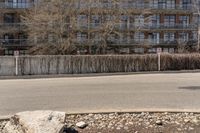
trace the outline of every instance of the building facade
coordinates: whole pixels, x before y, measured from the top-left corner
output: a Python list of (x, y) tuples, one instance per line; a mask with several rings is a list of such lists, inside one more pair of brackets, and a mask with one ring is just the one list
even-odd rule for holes
[(27, 44), (27, 35), (25, 31), (25, 27), (21, 21), (20, 16), (29, 8), (33, 6), (33, 0), (0, 0), (0, 45), (1, 47), (0, 54), (7, 55), (13, 55), (15, 50), (20, 52), (20, 54), (25, 54), (29, 47), (29, 44)]
[[(93, 53), (95, 53), (95, 48), (102, 43), (101, 38), (98, 34), (98, 30), (107, 22), (113, 20), (111, 24), (114, 28), (113, 32), (110, 32), (106, 40), (107, 48), (106, 46), (107, 53), (155, 53), (158, 48), (162, 48), (163, 52), (175, 53), (183, 46), (190, 48), (194, 47), (197, 43), (198, 19), (195, 15), (194, 5), (192, 0), (120, 0), (117, 4), (111, 0), (98, 0), (90, 3), (83, 0), (78, 0), (74, 7), (80, 12), (76, 14), (77, 26), (76, 34), (74, 39), (74, 43), (79, 45), (91, 44)], [(25, 54), (27, 50), (31, 47), (28, 43), (24, 25), (20, 20), (20, 15), (25, 10), (33, 6), (34, 0), (0, 0), (0, 43), (2, 47), (1, 52), (6, 55), (12, 55), (16, 49), (22, 54)], [(123, 12), (118, 12), (119, 20), (115, 22), (113, 18), (117, 15), (112, 11), (119, 10)], [(98, 14), (95, 10), (108, 10), (100, 14)], [(87, 49), (82, 51), (89, 51)]]

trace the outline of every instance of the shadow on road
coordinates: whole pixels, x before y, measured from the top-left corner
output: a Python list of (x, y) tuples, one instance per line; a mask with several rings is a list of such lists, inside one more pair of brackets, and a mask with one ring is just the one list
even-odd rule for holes
[(200, 86), (187, 86), (185, 87), (179, 87), (179, 89), (183, 89), (192, 90), (200, 90)]

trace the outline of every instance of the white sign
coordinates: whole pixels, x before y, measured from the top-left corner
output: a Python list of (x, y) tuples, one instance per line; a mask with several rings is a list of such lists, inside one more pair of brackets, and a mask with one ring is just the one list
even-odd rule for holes
[(157, 53), (162, 53), (162, 48), (157, 48)]
[(14, 51), (14, 56), (19, 56), (19, 51)]

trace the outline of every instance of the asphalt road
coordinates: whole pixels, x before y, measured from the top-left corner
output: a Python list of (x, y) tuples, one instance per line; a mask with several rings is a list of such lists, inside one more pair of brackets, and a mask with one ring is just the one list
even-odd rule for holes
[(185, 111), (189, 110), (196, 111), (200, 111), (200, 73), (177, 73), (171, 74), (149, 74), (129, 75), (90, 77), (75, 77), (61, 78), (39, 79), (30, 79), (0, 80), (0, 115), (10, 115), (20, 111), (35, 110), (52, 110), (65, 111), (69, 113), (84, 112), (94, 112), (137, 111), (147, 110), (152, 111)]

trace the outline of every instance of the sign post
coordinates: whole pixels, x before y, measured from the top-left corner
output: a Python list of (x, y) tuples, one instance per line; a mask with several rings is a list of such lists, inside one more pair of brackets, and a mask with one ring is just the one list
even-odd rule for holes
[(15, 61), (15, 75), (18, 76), (18, 61), (19, 55), (19, 51), (14, 51)]
[(161, 58), (162, 48), (157, 48), (158, 61), (158, 71), (161, 71)]

